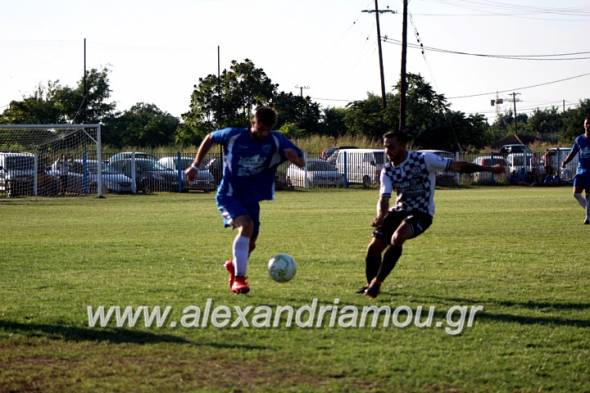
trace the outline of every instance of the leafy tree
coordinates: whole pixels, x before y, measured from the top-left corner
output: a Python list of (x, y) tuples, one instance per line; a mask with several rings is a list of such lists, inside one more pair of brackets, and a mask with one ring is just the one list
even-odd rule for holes
[(564, 142), (572, 142), (575, 138), (577, 136), (583, 133), (583, 123), (585, 115), (590, 114), (590, 99), (586, 99), (584, 100), (580, 100), (579, 106), (577, 108), (568, 110), (564, 116), (565, 132), (563, 135)]
[(320, 111), (319, 104), (312, 101), (310, 97), (302, 97), (291, 93), (279, 92), (272, 101), (272, 105), (278, 111), (277, 127), (279, 128), (286, 123), (293, 123), (297, 128), (301, 129), (303, 135), (308, 135), (314, 132), (318, 132), (320, 127), (319, 125), (321, 116)]
[(380, 97), (369, 92), (367, 99), (352, 102), (347, 106), (344, 118), (346, 128), (351, 135), (365, 135), (372, 138), (380, 138), (383, 133), (393, 128), (393, 124), (385, 122), (385, 116)]
[(189, 111), (182, 115), (183, 123), (176, 136), (177, 141), (184, 143), (201, 139), (206, 134), (216, 128), (231, 126), (246, 126), (249, 122), (253, 107), (258, 105), (269, 104), (275, 95), (277, 86), (270, 79), (261, 68), (257, 68), (251, 60), (246, 59), (242, 62), (232, 61), (230, 70), (224, 70), (220, 77), (209, 75), (204, 78), (199, 78), (199, 84), (193, 89)]
[(12, 101), (0, 117), (0, 122), (17, 124), (32, 123), (48, 124), (77, 122), (96, 123), (111, 115), (115, 107), (114, 102), (106, 102), (110, 97), (110, 90), (108, 80), (108, 69), (104, 67), (101, 71), (92, 68), (87, 75), (87, 95), (84, 94), (83, 79), (80, 80), (74, 88), (63, 86), (58, 81), (48, 82), (46, 87), (41, 86), (30, 96), (26, 96), (20, 101), (16, 100)]
[(334, 137), (338, 137), (345, 134), (347, 131), (346, 122), (345, 124), (346, 109), (342, 108), (338, 108), (328, 107), (323, 110), (321, 117), (320, 129), (320, 133), (324, 135), (328, 135)]
[(103, 136), (104, 143), (119, 147), (124, 146), (147, 146), (151, 147), (168, 145), (175, 142), (175, 132), (179, 122), (178, 119), (168, 113), (161, 110), (154, 104), (138, 103), (121, 114), (111, 117), (105, 121)]
[(551, 108), (543, 110), (535, 109), (533, 113), (529, 118), (524, 128), (528, 133), (533, 134), (539, 133), (542, 134), (557, 133), (562, 130), (564, 125), (562, 116), (558, 108), (555, 106)]

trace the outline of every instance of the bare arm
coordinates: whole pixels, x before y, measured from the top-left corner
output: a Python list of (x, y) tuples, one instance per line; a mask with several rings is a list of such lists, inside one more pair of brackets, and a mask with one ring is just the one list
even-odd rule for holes
[(578, 152), (574, 153), (573, 154), (573, 150), (571, 151), (562, 163), (562, 168), (565, 168), (568, 163), (572, 160), (577, 153)]
[(189, 167), (185, 169), (185, 173), (189, 181), (193, 180), (195, 175), (195, 171), (200, 165), (213, 144), (213, 142), (211, 138), (211, 134), (207, 134), (207, 135), (203, 140), (199, 147), (193, 162)]
[(389, 209), (389, 197), (384, 197), (382, 196), (378, 201), (376, 209), (376, 217), (373, 219), (372, 226), (377, 226), (381, 224), (383, 220)]
[(497, 174), (504, 173), (504, 167), (500, 165), (488, 166), (483, 166), (471, 163), (464, 161), (452, 161), (451, 166), (450, 164), (449, 170), (452, 171), (462, 173), (488, 172), (492, 172)]
[(211, 138), (211, 134), (207, 134), (207, 135), (203, 140), (199, 147), (194, 160), (192, 164), (193, 166), (198, 167), (200, 166), (204, 158), (210, 149), (213, 144), (213, 142)]
[(288, 148), (284, 150), (285, 157), (292, 163), (296, 165), (301, 168), (305, 166), (305, 161), (304, 157), (300, 157), (297, 153), (295, 149)]

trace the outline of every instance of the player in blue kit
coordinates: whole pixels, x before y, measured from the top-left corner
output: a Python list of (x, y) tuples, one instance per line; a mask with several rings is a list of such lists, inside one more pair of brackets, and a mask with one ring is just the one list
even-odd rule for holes
[[(590, 224), (590, 114), (586, 114), (584, 120), (583, 125), (585, 133), (576, 137), (571, 151), (562, 164), (563, 169), (574, 158), (576, 154), (579, 154), (578, 164), (573, 184), (573, 193), (574, 197), (585, 210), (586, 213), (584, 223), (586, 225)], [(582, 191), (585, 191), (585, 199), (582, 195)]]
[[(482, 166), (467, 162), (450, 160), (431, 153), (421, 153), (406, 150), (408, 138), (405, 132), (396, 131), (386, 133), (383, 137), (385, 152), (389, 160), (384, 166), (380, 175), (380, 196), (377, 206), (377, 214), (373, 221), (373, 238), (368, 247), (365, 263), (366, 285), (357, 292), (374, 298), (379, 294), (382, 283), (394, 268), (402, 253), (402, 246), (405, 241), (416, 237), (426, 231), (432, 222), (435, 210), (434, 199), (436, 170), (464, 173), (485, 172), (504, 173), (504, 167), (497, 165), (491, 166)], [(398, 193), (394, 208), (389, 209), (389, 201), (394, 190)]]
[(281, 133), (272, 130), (277, 118), (276, 112), (271, 107), (259, 107), (251, 120), (250, 128), (227, 128), (211, 132), (203, 140), (190, 167), (185, 171), (189, 180), (193, 179), (196, 174), (196, 170), (213, 144), (222, 144), (224, 154), (223, 177), (216, 195), (217, 206), (221, 213), (226, 227), (230, 226), (238, 230), (232, 246), (233, 259), (225, 262), (225, 267), (228, 271), (231, 291), (237, 294), (245, 294), (250, 290), (246, 280), (249, 255), (255, 248), (260, 226), (260, 201), (274, 199), (274, 181), (277, 167), (287, 160), (302, 168), (305, 164), (302, 151)]

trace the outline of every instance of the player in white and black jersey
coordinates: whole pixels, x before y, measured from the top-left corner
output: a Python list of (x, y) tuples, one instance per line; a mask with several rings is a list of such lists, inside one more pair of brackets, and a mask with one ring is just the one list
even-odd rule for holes
[[(408, 138), (405, 132), (396, 131), (385, 133), (383, 140), (386, 154), (390, 162), (383, 167), (380, 177), (380, 195), (377, 207), (377, 214), (372, 223), (374, 228), (373, 237), (368, 247), (366, 259), (366, 274), (367, 284), (357, 292), (374, 298), (379, 294), (381, 284), (394, 268), (402, 252), (402, 246), (405, 241), (421, 234), (431, 225), (435, 211), (434, 200), (436, 170), (440, 170), (464, 173), (485, 172), (504, 173), (504, 168), (498, 165), (492, 166), (481, 166), (467, 162), (450, 160), (430, 153), (419, 153), (406, 150)], [(389, 202), (394, 189), (397, 195), (394, 207), (390, 209)]]

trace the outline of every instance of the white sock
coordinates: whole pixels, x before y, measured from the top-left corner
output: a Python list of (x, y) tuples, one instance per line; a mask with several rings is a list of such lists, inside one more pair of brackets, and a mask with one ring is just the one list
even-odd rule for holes
[(587, 206), (586, 199), (583, 197), (582, 197), (581, 193), (573, 193), (574, 197), (582, 207), (582, 208), (586, 208)]
[(249, 249), (249, 245), (250, 239), (244, 236), (238, 235), (235, 239), (233, 243), (233, 260), (235, 275), (238, 276), (245, 276), (247, 272), (248, 264)]

